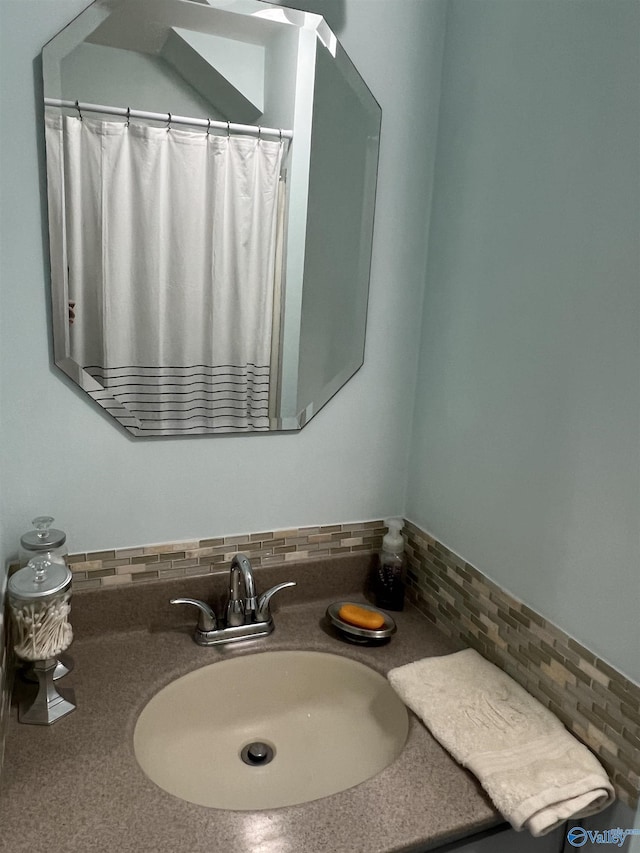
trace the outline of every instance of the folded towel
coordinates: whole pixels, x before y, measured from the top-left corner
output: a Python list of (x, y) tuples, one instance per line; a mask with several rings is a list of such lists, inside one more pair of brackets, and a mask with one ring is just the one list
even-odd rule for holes
[(449, 655), (425, 659), (391, 670), (387, 678), (400, 697), (424, 722), (439, 742), (464, 766), (474, 773), (498, 809), (517, 831), (526, 828), (535, 836), (545, 835), (568, 819), (590, 815), (602, 810), (614, 800), (614, 791), (605, 771), (592, 753), (569, 733), (558, 719), (511, 678), (471, 648)]

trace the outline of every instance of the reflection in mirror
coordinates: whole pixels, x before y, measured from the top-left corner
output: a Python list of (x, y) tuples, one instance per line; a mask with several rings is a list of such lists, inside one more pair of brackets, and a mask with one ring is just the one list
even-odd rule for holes
[(162, 436), (300, 429), (360, 367), (363, 360), (380, 122), (379, 107), (322, 17), (253, 0), (97, 0), (43, 48), (46, 147), (55, 363), (134, 436)]

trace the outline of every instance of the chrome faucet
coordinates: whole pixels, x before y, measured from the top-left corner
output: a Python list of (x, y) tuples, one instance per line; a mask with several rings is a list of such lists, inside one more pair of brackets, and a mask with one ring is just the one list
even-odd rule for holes
[[(222, 644), (266, 635), (273, 631), (274, 625), (270, 607), (270, 601), (274, 594), (285, 588), (296, 586), (295, 582), (289, 581), (274, 586), (258, 597), (256, 596), (255, 581), (251, 564), (247, 556), (243, 554), (237, 554), (232, 560), (229, 578), (229, 596), (227, 604), (224, 625), (219, 627), (214, 610), (205, 602), (189, 598), (177, 598), (171, 600), (171, 604), (187, 604), (199, 608), (199, 617), (194, 636), (195, 643), (206, 646)], [(240, 595), (242, 582), (244, 595)]]

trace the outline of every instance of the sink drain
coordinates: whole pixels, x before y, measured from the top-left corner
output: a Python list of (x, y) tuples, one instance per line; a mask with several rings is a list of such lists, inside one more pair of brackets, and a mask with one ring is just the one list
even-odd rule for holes
[(241, 751), (240, 756), (243, 762), (250, 766), (262, 766), (268, 764), (272, 761), (275, 754), (274, 748), (268, 744), (260, 741), (256, 741), (245, 745)]

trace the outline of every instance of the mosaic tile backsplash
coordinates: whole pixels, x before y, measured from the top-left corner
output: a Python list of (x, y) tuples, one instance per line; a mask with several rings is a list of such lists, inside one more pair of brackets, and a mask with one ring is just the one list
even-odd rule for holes
[[(560, 718), (565, 725), (596, 754), (613, 781), (620, 799), (635, 809), (640, 795), (640, 688), (530, 608), (519, 602), (450, 550), (409, 521), (405, 527), (408, 561), (408, 599), (431, 621), (461, 646), (471, 646), (506, 672)], [(283, 530), (151, 546), (69, 555), (74, 591), (182, 577), (194, 577), (225, 571), (235, 553), (245, 552), (255, 566), (268, 566), (361, 552), (373, 554), (380, 549), (385, 528), (382, 520)]]
[(246, 553), (254, 566), (267, 566), (362, 552), (374, 553), (380, 549), (385, 528), (382, 521), (371, 521), (300, 528), (222, 537), (169, 544), (70, 555), (68, 559), (73, 575), (73, 591), (178, 577), (197, 577), (226, 570), (235, 553)]
[(565, 726), (596, 754), (612, 780), (619, 798), (633, 808), (637, 806), (640, 793), (640, 688), (561, 630), (493, 583), (476, 569), (413, 524), (408, 523), (405, 529), (408, 555), (408, 597), (426, 616), (451, 638), (475, 649), (510, 675), (559, 718)]

